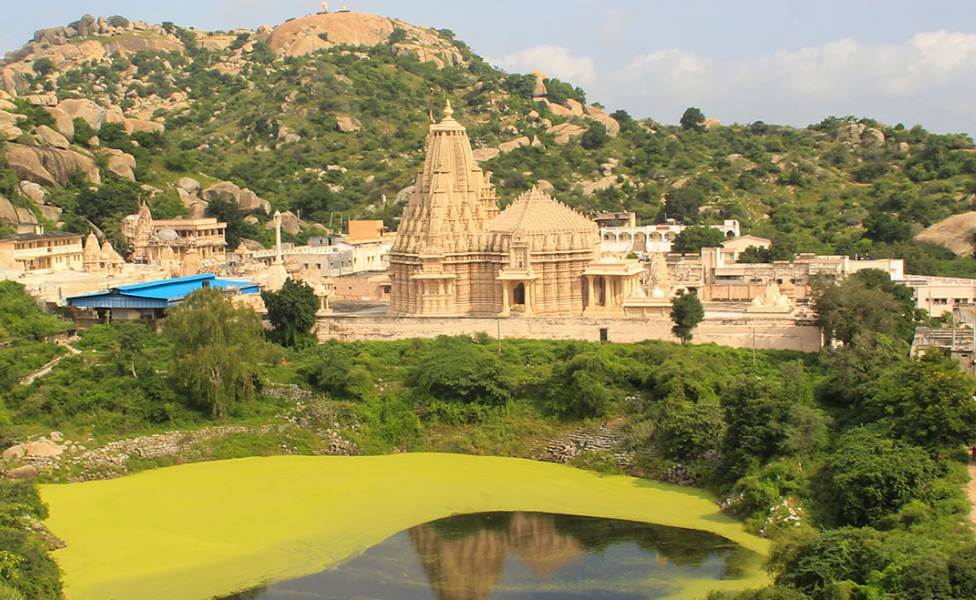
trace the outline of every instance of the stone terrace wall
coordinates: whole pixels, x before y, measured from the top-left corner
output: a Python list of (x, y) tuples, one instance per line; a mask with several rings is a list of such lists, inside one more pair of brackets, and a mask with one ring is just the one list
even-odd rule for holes
[[(653, 340), (677, 341), (670, 332), (672, 324), (669, 318), (519, 317), (497, 319), (488, 317), (407, 317), (331, 315), (318, 318), (317, 336), (321, 340), (396, 340), (414, 338), (429, 338), (441, 335), (473, 335), (481, 332), (505, 338), (600, 341), (600, 329), (607, 329), (609, 341), (626, 343)], [(702, 322), (694, 333), (694, 343), (713, 343), (732, 347), (789, 350), (817, 353), (821, 345), (820, 327), (781, 317), (738, 318), (709, 318)]]

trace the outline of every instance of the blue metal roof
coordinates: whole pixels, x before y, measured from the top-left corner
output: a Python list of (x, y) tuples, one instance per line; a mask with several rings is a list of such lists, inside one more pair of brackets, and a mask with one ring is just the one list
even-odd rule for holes
[(214, 274), (203, 274), (187, 277), (155, 281), (116, 287), (104, 292), (67, 298), (67, 305), (85, 308), (105, 308), (164, 309), (181, 301), (193, 292), (206, 286), (214, 288), (237, 290), (239, 294), (255, 294), (260, 292), (260, 286), (253, 282), (218, 279)]

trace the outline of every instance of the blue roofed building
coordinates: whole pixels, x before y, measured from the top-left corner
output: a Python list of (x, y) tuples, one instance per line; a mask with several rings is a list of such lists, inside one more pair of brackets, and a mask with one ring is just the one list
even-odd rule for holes
[(259, 294), (260, 286), (256, 283), (238, 280), (222, 279), (213, 274), (201, 274), (179, 278), (153, 281), (142, 283), (115, 287), (103, 292), (67, 298), (66, 302), (68, 306), (97, 312), (101, 320), (121, 320), (144, 319), (152, 320), (164, 317), (165, 310), (177, 304), (194, 292), (202, 288), (217, 288), (232, 296), (254, 294)]

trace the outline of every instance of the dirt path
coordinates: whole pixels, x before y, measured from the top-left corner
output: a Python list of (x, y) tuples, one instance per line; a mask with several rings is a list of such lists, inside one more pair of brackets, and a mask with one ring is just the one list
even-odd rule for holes
[(20, 382), (21, 385), (30, 385), (36, 380), (50, 373), (57, 364), (64, 358), (68, 356), (80, 354), (81, 352), (72, 346), (68, 340), (60, 340), (56, 343), (66, 348), (68, 353), (57, 357), (43, 366), (39, 369), (21, 379)]

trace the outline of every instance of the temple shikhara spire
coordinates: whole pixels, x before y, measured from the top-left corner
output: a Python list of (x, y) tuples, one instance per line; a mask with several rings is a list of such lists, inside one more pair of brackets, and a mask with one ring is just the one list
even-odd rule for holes
[[(592, 298), (583, 276), (590, 264), (599, 258), (599, 240), (597, 224), (534, 187), (500, 214), (490, 174), (484, 172), (474, 158), (466, 130), (454, 117), (454, 111), (449, 101), (445, 105), (441, 121), (431, 125), (426, 144), (426, 158), (404, 212), (390, 256), (391, 313), (397, 315), (508, 315), (515, 311), (527, 314), (581, 314)], [(633, 269), (623, 269), (629, 278)]]

